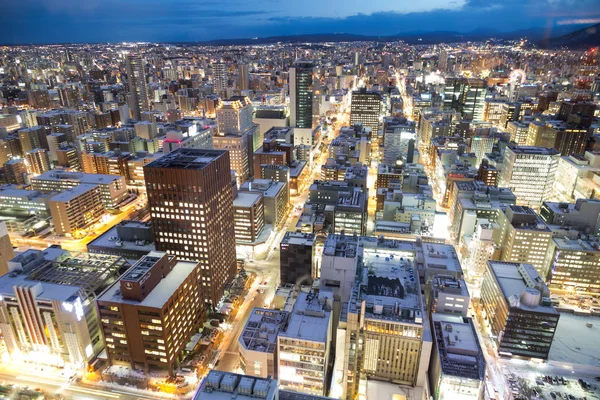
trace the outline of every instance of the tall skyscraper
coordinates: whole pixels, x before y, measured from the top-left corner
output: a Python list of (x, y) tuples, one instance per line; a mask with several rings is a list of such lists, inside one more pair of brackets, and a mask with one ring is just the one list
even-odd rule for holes
[(560, 154), (556, 149), (528, 146), (508, 146), (505, 151), (503, 164), (504, 166), (501, 173), (499, 186), (504, 187), (508, 187), (517, 196), (518, 204), (528, 206), (539, 209), (543, 201), (548, 200), (552, 192)]
[(253, 106), (249, 98), (241, 96), (234, 96), (229, 99), (224, 100), (216, 111), (218, 124), (218, 134), (213, 137), (213, 149), (228, 150), (231, 164), (231, 170), (236, 172), (238, 186), (244, 182), (252, 175), (253, 153), (258, 146), (254, 146), (255, 138), (260, 144), (259, 131), (259, 126), (252, 121)]
[(246, 64), (242, 63), (238, 64), (238, 88), (241, 90), (248, 90), (249, 88), (249, 66)]
[(313, 103), (313, 63), (309, 61), (296, 61), (293, 67), (290, 67), (289, 74), (290, 108), (290, 126), (297, 128), (305, 128), (312, 129)]
[(486, 323), (493, 335), (492, 339), (497, 347), (499, 353), (506, 357), (517, 357), (527, 359), (547, 360), (560, 315), (554, 308), (550, 300), (550, 293), (543, 279), (532, 265), (515, 262), (495, 261), (488, 261), (482, 280), (481, 293), (481, 307), (485, 312)]
[(439, 55), (439, 59), (438, 66), (439, 71), (444, 72), (447, 70), (448, 62), (448, 54), (446, 50), (442, 48)]
[(494, 239), (496, 247), (501, 250), (500, 260), (504, 261), (519, 262), (533, 265), (538, 273), (545, 281), (549, 275), (549, 250), (553, 235), (551, 230), (543, 221), (534, 210), (528, 207), (513, 205), (508, 205), (505, 210), (500, 212), (495, 223), (499, 226), (494, 234)]
[(350, 123), (355, 124), (360, 123), (364, 126), (372, 129), (372, 133), (375, 137), (379, 129), (379, 118), (381, 110), (381, 94), (377, 92), (369, 91), (362, 87), (359, 91), (352, 92), (351, 103)]
[(222, 97), (226, 97), (227, 84), (228, 80), (226, 66), (224, 63), (214, 63), (213, 66), (213, 82), (214, 92), (218, 95)]
[(26, 162), (28, 167), (28, 171), (33, 174), (39, 175), (44, 173), (50, 170), (50, 162), (47, 150), (45, 149), (37, 148), (26, 152)]
[(485, 80), (481, 79), (467, 79), (460, 98), (460, 105), (459, 110), (463, 118), (468, 120), (481, 121), (483, 120), (483, 111), (486, 93), (487, 93), (487, 84)]
[(149, 111), (149, 107), (148, 96), (145, 77), (144, 64), (142, 59), (139, 55), (129, 54), (126, 59), (127, 76), (129, 88), (129, 106), (132, 111), (133, 118), (139, 121), (141, 120), (141, 112), (145, 111)]
[(484, 114), (485, 97), (487, 92), (487, 84), (485, 80), (481, 79), (457, 77), (453, 77), (445, 79), (444, 96), (444, 109), (448, 110), (453, 109), (460, 112), (463, 119), (479, 121), (483, 120)]
[(224, 286), (234, 277), (236, 270), (236, 258), (233, 210), (233, 192), (231, 183), (229, 151), (185, 148), (180, 148), (146, 165), (144, 171), (149, 206), (156, 239), (156, 247), (158, 251), (165, 251), (182, 259), (196, 260), (200, 263), (205, 301), (215, 306), (223, 296)]

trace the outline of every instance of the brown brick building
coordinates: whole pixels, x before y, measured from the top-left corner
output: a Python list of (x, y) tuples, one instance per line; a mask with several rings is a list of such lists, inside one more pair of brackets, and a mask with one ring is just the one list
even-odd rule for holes
[(200, 282), (200, 266), (198, 262), (178, 261), (176, 257), (162, 252), (151, 252), (136, 263), (117, 281), (107, 288), (97, 300), (97, 303), (109, 364), (124, 364), (147, 371), (153, 369), (166, 369), (172, 374), (180, 361), (181, 353), (192, 335), (197, 332), (204, 320), (205, 312), (202, 289)]
[(236, 272), (235, 232), (233, 214), (233, 192), (228, 151), (185, 148), (180, 148), (144, 166), (144, 174), (152, 223), (155, 234), (156, 247), (158, 251), (165, 251), (182, 259), (199, 261), (202, 274), (202, 284), (204, 288), (205, 302), (216, 305), (223, 295), (224, 287), (234, 276)]

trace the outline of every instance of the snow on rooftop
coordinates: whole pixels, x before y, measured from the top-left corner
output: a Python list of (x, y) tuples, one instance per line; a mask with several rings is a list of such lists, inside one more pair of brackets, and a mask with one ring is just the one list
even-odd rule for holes
[[(164, 305), (185, 280), (197, 267), (197, 263), (185, 261), (178, 261), (171, 271), (158, 284), (141, 302), (135, 300), (123, 299), (120, 290), (120, 281), (117, 281), (98, 298), (99, 301), (115, 302), (125, 304), (131, 304), (151, 308), (162, 308)], [(155, 255), (153, 252), (148, 255)]]
[[(590, 366), (600, 367), (600, 348), (598, 345), (598, 339), (600, 336), (600, 318), (589, 316), (581, 316), (563, 312), (560, 316), (548, 357), (549, 361), (557, 361)], [(593, 325), (590, 327), (586, 326), (589, 322)]]
[(323, 307), (318, 297), (311, 293), (301, 292), (296, 301), (293, 312), (290, 317), (288, 327), (285, 332), (280, 332), (280, 337), (295, 338), (307, 341), (311, 341), (324, 343), (327, 341), (327, 337), (329, 326), (329, 321), (331, 317), (331, 312)]

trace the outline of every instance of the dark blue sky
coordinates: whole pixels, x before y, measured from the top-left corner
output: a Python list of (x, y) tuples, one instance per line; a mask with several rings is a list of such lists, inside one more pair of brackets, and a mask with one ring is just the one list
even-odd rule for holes
[(477, 31), (505, 32), (533, 28), (546, 28), (551, 33), (570, 25), (574, 29), (600, 21), (600, 0), (280, 0), (12, 0), (2, 0), (0, 15), (0, 43), (38, 43), (152, 41), (198, 41), (216, 39), (257, 37), (319, 33), (350, 33), (368, 35), (387, 35), (435, 31), (455, 31), (466, 33)]

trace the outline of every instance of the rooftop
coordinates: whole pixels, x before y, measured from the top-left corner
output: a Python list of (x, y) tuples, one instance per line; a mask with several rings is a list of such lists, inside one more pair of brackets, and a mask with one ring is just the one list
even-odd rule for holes
[(123, 258), (109, 255), (73, 252), (63, 250), (59, 247), (50, 247), (42, 251), (30, 249), (9, 261), (10, 272), (0, 278), (0, 293), (13, 293), (13, 286), (32, 285), (40, 282), (42, 290), (39, 296), (40, 298), (56, 300), (65, 300), (73, 294), (83, 289), (83, 294), (90, 296), (100, 293), (106, 286), (114, 281), (129, 265)]
[(516, 154), (533, 155), (538, 155), (559, 156), (560, 154), (558, 151), (552, 148), (548, 148), (533, 146), (519, 146), (509, 145), (508, 147), (512, 152)]
[(451, 245), (436, 243), (423, 243), (422, 246), (424, 259), (426, 268), (431, 268), (440, 269), (457, 272), (462, 272), (461, 266), (456, 254), (455, 248)]
[(265, 197), (275, 197), (281, 192), (285, 185), (285, 183), (283, 182), (274, 181), (270, 179), (255, 179), (251, 182), (245, 182), (242, 186), (248, 188), (248, 190), (257, 190), (262, 191)]
[(551, 305), (549, 298), (550, 293), (544, 282), (535, 269), (531, 264), (526, 264), (497, 261), (488, 261), (488, 266), (499, 285), (505, 299), (511, 308), (519, 308), (523, 310), (551, 314), (559, 314)]
[(363, 252), (363, 263), (353, 287), (349, 305), (349, 312), (357, 314), (361, 303), (366, 302), (366, 317), (372, 319), (379, 319), (387, 321), (423, 324), (423, 314), (418, 273), (415, 263), (415, 243), (399, 241), (388, 241), (396, 244), (396, 246), (385, 246), (384, 243), (374, 248), (364, 246)]
[(88, 244), (88, 250), (91, 246), (95, 247), (112, 248), (116, 250), (120, 249), (127, 250), (133, 250), (145, 253), (155, 250), (154, 242), (142, 239), (136, 240), (128, 240), (128, 238), (124, 238), (119, 235), (119, 227), (128, 228), (151, 229), (148, 224), (143, 222), (130, 220), (125, 220), (106, 231)]
[(284, 136), (288, 134), (292, 134), (293, 132), (293, 128), (287, 127), (272, 127), (264, 133), (264, 137), (267, 138)]
[(443, 275), (438, 275), (433, 278), (432, 283), (432, 289), (439, 292), (459, 295), (464, 296), (470, 296), (465, 281), (461, 279), (456, 279), (455, 277)]
[(358, 238), (354, 236), (348, 236), (344, 234), (337, 235), (335, 234), (330, 234), (325, 241), (323, 255), (327, 256), (349, 258), (356, 258), (358, 251)]
[(599, 238), (590, 237), (586, 239), (578, 238), (579, 239), (564, 237), (556, 237), (552, 239), (556, 245), (557, 249), (561, 251), (565, 250), (572, 251), (597, 252), (600, 252), (600, 245)]
[(533, 209), (529, 207), (514, 205), (512, 204), (507, 206), (504, 212), (510, 224), (516, 229), (537, 231), (538, 232), (551, 232), (550, 229)]
[(32, 182), (39, 181), (62, 181), (93, 185), (102, 184), (106, 185), (115, 181), (124, 180), (125, 178), (119, 175), (97, 174), (92, 174), (77, 172), (71, 172), (63, 170), (52, 170), (32, 178)]
[(281, 244), (303, 245), (310, 246), (314, 245), (315, 239), (315, 234), (313, 233), (294, 232), (288, 231), (284, 236), (281, 242)]
[(404, 170), (402, 166), (390, 165), (381, 163), (378, 165), (378, 169), (377, 174), (403, 174)]
[(597, 344), (600, 333), (600, 318), (589, 315), (577, 315), (566, 312), (561, 312), (549, 353), (548, 358), (553, 361), (579, 365), (593, 366), (597, 368), (600, 367), (600, 348)]
[(277, 396), (277, 380), (267, 379), (261, 379), (243, 375), (214, 370), (211, 370), (201, 383), (199, 388), (192, 400), (230, 400), (234, 398), (237, 400), (255, 400), (259, 399), (274, 400)]
[(262, 308), (254, 308), (247, 322), (238, 339), (239, 343), (247, 349), (259, 352), (274, 353), (277, 346), (277, 337), (279, 332), (286, 329), (288, 324), (289, 313), (284, 311), (266, 309)]
[(328, 301), (333, 301), (333, 296), (327, 297), (328, 292), (321, 292), (318, 296), (312, 291), (308, 293), (300, 292), (296, 300), (293, 311), (290, 315), (287, 329), (279, 334), (280, 337), (295, 338), (301, 340), (325, 343), (328, 339), (329, 324), (331, 316), (331, 309)]
[(596, 206), (600, 205), (600, 200), (594, 199), (577, 199), (576, 203), (554, 202), (544, 202), (542, 206), (549, 209), (555, 214), (566, 214), (577, 213), (581, 212), (582, 208), (585, 209), (588, 204), (591, 206)]
[(62, 190), (62, 191), (51, 198), (51, 202), (68, 202), (81, 195), (94, 189), (98, 188), (98, 185), (92, 184), (85, 184), (81, 183), (71, 188)]
[[(178, 261), (173, 268), (156, 286), (142, 301), (131, 300), (122, 298), (120, 280), (113, 283), (97, 300), (102, 301), (136, 305), (151, 308), (163, 308), (164, 305), (190, 274), (197, 270), (198, 264), (194, 262), (182, 261)], [(164, 253), (154, 252), (150, 252), (147, 256), (141, 259), (126, 272), (121, 279), (124, 280), (139, 281), (154, 264), (154, 262), (158, 261)]]
[(4, 189), (0, 188), (0, 199), (9, 197), (16, 198), (25, 198), (29, 200), (36, 198), (45, 198), (50, 196), (50, 194), (45, 194), (38, 191), (32, 190), (21, 189), (9, 188)]
[(438, 351), (441, 366), (443, 374), (453, 376), (483, 381), (485, 376), (485, 363), (483, 353), (477, 338), (475, 328), (470, 318), (457, 316), (451, 316), (440, 314), (432, 314), (433, 330), (433, 334)]
[(200, 170), (207, 166), (208, 164), (227, 153), (226, 150), (194, 149), (195, 148), (179, 148), (158, 159), (147, 164), (146, 167), (155, 168), (166, 168), (189, 169), (193, 169)]
[(240, 191), (237, 196), (233, 201), (234, 208), (249, 208), (260, 201), (263, 196), (260, 194), (253, 193)]

